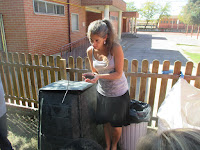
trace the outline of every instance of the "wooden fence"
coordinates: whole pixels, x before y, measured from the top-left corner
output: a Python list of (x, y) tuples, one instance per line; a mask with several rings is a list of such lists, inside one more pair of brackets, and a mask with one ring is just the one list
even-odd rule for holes
[[(60, 55), (55, 58), (52, 56), (48, 56), (48, 57), (44, 55), (40, 56), (36, 55), (32, 56), (31, 54), (26, 55), (22, 53), (6, 53), (2, 52), (0, 56), (0, 72), (3, 85), (5, 93), (5, 98), (7, 103), (11, 105), (16, 105), (22, 107), (38, 109), (38, 90), (42, 87), (56, 81), (63, 79), (68, 79), (74, 81), (82, 81), (82, 73), (90, 71), (88, 58), (77, 57), (76, 60), (72, 57), (69, 57), (66, 64), (66, 59), (61, 59)], [(154, 60), (150, 65), (147, 59), (140, 62), (132, 59), (130, 68), (128, 65), (129, 63), (127, 59), (124, 59), (124, 71), (128, 80), (130, 88), (129, 90), (131, 99), (136, 99), (141, 101), (149, 103), (153, 109), (152, 118), (150, 119), (157, 121), (156, 114), (158, 109), (165, 97), (167, 90), (171, 88), (179, 78), (180, 73), (182, 65), (180, 61), (176, 61), (173, 68), (170, 68), (170, 62), (166, 60), (161, 64), (158, 60)], [(192, 62), (187, 62), (185, 66), (184, 77), (187, 81), (195, 86), (195, 87), (200, 88), (200, 62), (197, 66), (196, 70), (193, 70), (194, 67)], [(158, 70), (168, 71), (169, 69), (173, 69), (173, 74), (163, 74)], [(141, 63), (141, 71), (139, 68), (139, 63)], [(161, 69), (158, 65), (162, 65)]]
[(70, 56), (74, 56), (72, 57), (76, 58), (79, 56), (82, 57), (82, 58), (87, 56), (86, 49), (91, 45), (88, 38), (85, 35), (85, 37), (73, 42), (69, 43), (65, 45), (60, 48), (61, 57), (65, 59), (66, 59)]

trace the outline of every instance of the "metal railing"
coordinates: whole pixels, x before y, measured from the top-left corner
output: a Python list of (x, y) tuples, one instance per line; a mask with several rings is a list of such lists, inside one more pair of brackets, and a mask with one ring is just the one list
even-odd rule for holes
[(77, 58), (79, 56), (83, 58), (87, 56), (86, 51), (87, 49), (90, 45), (90, 43), (87, 37), (83, 37), (85, 38), (82, 38), (78, 40), (71, 43), (65, 45), (60, 48), (61, 56), (62, 58), (66, 59), (70, 56), (74, 56), (72, 57)]

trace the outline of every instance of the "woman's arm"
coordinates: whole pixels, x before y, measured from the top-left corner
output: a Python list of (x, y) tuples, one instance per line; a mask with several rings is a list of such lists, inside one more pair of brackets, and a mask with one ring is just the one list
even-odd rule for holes
[(91, 49), (93, 49), (91, 45), (87, 50), (87, 55), (89, 59), (89, 62), (91, 70), (93, 73), (97, 73), (96, 69), (93, 67), (93, 59), (92, 58), (93, 54), (93, 50)]
[(121, 78), (123, 72), (124, 60), (124, 56), (122, 48), (119, 44), (115, 44), (115, 45), (111, 51), (112, 55), (114, 56), (115, 68), (115, 72), (107, 74), (98, 74), (98, 76), (100, 79), (104, 79), (113, 80)]
[[(93, 52), (92, 47), (91, 45), (87, 50), (87, 55), (89, 60), (90, 68), (92, 72), (85, 73), (82, 75), (86, 82), (96, 83), (95, 82), (99, 79), (96, 79), (96, 81), (91, 82), (91, 79), (94, 79), (96, 74), (97, 74), (97, 72), (95, 68), (93, 66), (93, 61), (92, 57), (93, 53), (92, 55)], [(92, 78), (88, 78), (88, 76), (90, 77)]]
[(121, 78), (123, 72), (124, 60), (124, 56), (122, 48), (119, 44), (115, 44), (115, 45), (111, 51), (112, 54), (114, 58), (115, 68), (115, 72), (106, 74), (98, 74), (98, 73), (94, 67), (93, 66), (92, 53), (92, 49), (88, 49), (87, 52), (89, 60), (90, 65), (92, 72), (92, 74), (91, 73), (89, 74), (87, 73), (83, 75), (85, 77), (86, 75), (94, 75), (94, 78), (92, 79), (87, 79), (85, 78), (85, 80), (86, 82), (95, 83), (99, 80), (97, 79), (102, 79), (115, 80)]

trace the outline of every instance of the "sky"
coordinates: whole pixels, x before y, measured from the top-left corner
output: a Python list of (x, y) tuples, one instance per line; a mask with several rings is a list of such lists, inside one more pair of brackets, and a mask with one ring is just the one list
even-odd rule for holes
[(185, 6), (187, 4), (188, 0), (123, 0), (127, 3), (131, 2), (135, 2), (134, 3), (137, 9), (141, 8), (142, 4), (143, 4), (148, 1), (154, 1), (156, 3), (160, 3), (158, 4), (164, 5), (167, 3), (165, 2), (170, 2), (171, 6), (171, 10), (170, 14), (173, 15), (179, 15), (180, 12), (182, 8), (182, 6)]

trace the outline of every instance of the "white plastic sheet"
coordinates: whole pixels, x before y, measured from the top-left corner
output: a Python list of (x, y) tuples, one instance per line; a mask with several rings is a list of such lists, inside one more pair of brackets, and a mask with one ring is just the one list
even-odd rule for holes
[(164, 100), (159, 109), (157, 114), (158, 118), (158, 133), (160, 133), (163, 131), (171, 129), (182, 128), (193, 128), (200, 129), (200, 116), (199, 118), (200, 110), (200, 89), (196, 88), (190, 84), (184, 79), (183, 78), (179, 78), (179, 79), (166, 96), (165, 100)]

